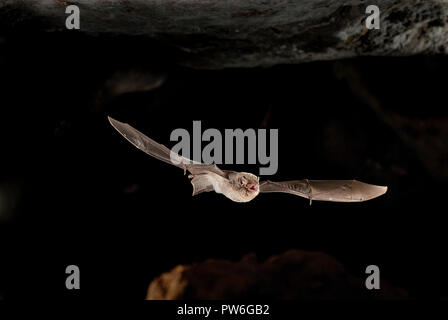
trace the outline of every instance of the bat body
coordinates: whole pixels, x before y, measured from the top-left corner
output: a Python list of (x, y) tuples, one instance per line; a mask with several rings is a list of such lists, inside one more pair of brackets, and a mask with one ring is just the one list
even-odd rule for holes
[[(226, 171), (225, 173), (227, 177), (224, 177), (212, 172), (198, 175), (190, 175), (191, 180), (193, 187), (193, 195), (196, 195), (202, 192), (214, 191), (223, 195), (235, 202), (248, 202), (257, 196), (259, 192), (258, 188), (255, 184), (254, 190), (250, 191), (242, 190), (239, 186), (238, 174), (245, 177), (249, 177), (250, 173), (237, 173)], [(257, 179), (254, 175), (253, 179)]]
[(219, 193), (236, 202), (249, 202), (261, 193), (267, 193), (276, 192), (287, 193), (313, 200), (340, 202), (360, 202), (372, 199), (382, 195), (387, 191), (387, 187), (373, 185), (353, 180), (299, 180), (280, 182), (266, 181), (260, 182), (258, 177), (250, 173), (221, 170), (214, 164), (205, 164), (196, 162), (181, 156), (146, 136), (128, 124), (120, 122), (109, 117), (110, 124), (132, 144), (153, 157), (176, 166), (190, 172), (189, 177), (193, 186), (193, 195), (213, 191)]

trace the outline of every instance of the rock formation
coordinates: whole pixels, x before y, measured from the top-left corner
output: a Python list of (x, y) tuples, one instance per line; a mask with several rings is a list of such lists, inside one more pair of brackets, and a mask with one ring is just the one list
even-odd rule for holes
[(75, 31), (94, 36), (101, 34), (139, 36), (157, 41), (182, 53), (182, 64), (203, 68), (248, 67), (304, 62), (327, 59), (336, 59), (366, 55), (394, 56), (424, 54), (448, 54), (448, 2), (444, 0), (378, 0), (373, 3), (381, 9), (380, 30), (368, 30), (365, 25), (367, 2), (351, 0), (204, 0), (135, 0), (123, 1), (73, 0), (68, 2), (60, 0), (43, 0), (31, 2), (27, 0), (3, 0), (0, 4), (0, 21), (4, 28), (25, 26), (54, 32), (65, 31), (66, 7), (72, 3), (80, 8), (81, 28)]
[(152, 281), (148, 290), (147, 299), (151, 300), (172, 299), (239, 299), (245, 298), (288, 299), (402, 299), (407, 297), (407, 293), (401, 289), (395, 288), (381, 280), (381, 290), (369, 290), (365, 288), (364, 279), (351, 275), (340, 262), (324, 253), (291, 250), (279, 255), (273, 256), (261, 263), (257, 262), (255, 255), (248, 255), (238, 262), (233, 262), (225, 260), (208, 260), (204, 262), (191, 265), (180, 265), (168, 272), (161, 275)]

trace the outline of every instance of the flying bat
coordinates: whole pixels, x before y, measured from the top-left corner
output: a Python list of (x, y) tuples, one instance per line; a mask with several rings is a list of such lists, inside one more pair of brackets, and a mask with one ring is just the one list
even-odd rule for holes
[(172, 151), (165, 146), (156, 142), (143, 134), (128, 124), (120, 122), (108, 116), (111, 124), (120, 134), (136, 147), (155, 158), (178, 167), (190, 173), (189, 177), (193, 186), (193, 196), (205, 192), (215, 191), (236, 202), (248, 202), (255, 198), (259, 193), (269, 193), (276, 192), (287, 193), (309, 199), (311, 204), (312, 200), (339, 202), (363, 202), (381, 196), (387, 191), (387, 187), (368, 184), (355, 180), (307, 180), (309, 179), (278, 182), (268, 180), (260, 182), (259, 177), (251, 173), (222, 170), (215, 164), (205, 164), (190, 160)]

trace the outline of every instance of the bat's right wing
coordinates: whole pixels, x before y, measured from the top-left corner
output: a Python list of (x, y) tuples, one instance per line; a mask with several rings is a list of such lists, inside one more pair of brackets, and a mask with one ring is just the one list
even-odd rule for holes
[(339, 202), (360, 202), (372, 199), (382, 195), (387, 191), (387, 187), (373, 185), (354, 180), (300, 180), (280, 182), (265, 181), (260, 183), (260, 193), (277, 192), (287, 193), (300, 196), (312, 200)]
[(181, 156), (167, 148), (167, 147), (154, 141), (128, 124), (120, 122), (110, 117), (108, 117), (111, 124), (118, 132), (137, 148), (154, 157), (160, 160), (188, 171), (194, 175), (211, 172), (215, 173), (223, 177), (227, 178), (227, 174), (221, 170), (214, 164), (209, 165), (196, 162)]

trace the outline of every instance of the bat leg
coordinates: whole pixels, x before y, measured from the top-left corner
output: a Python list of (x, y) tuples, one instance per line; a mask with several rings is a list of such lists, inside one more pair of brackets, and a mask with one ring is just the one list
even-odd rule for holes
[(196, 178), (198, 176), (202, 175), (206, 175), (206, 173), (200, 173), (198, 174), (191, 174), (187, 177), (189, 178), (193, 179), (192, 180)]
[(198, 174), (193, 174), (189, 175), (189, 178), (191, 178), (191, 183), (193, 186), (193, 191), (192, 195), (194, 196), (203, 192), (213, 191), (214, 189), (213, 185), (210, 181), (209, 177), (207, 173), (200, 173)]

